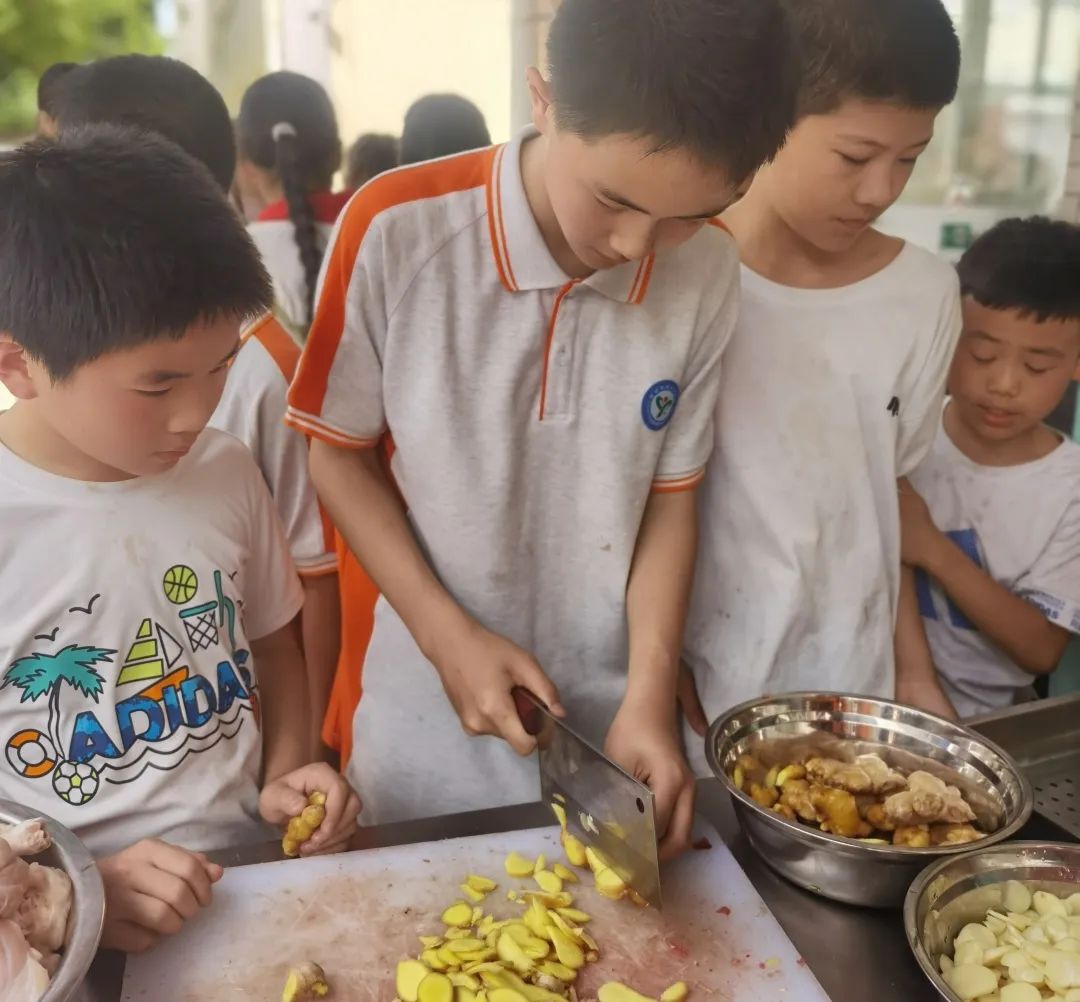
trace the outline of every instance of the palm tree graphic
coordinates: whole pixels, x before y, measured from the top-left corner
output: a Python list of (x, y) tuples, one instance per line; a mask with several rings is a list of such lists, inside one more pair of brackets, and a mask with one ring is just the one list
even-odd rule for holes
[(104, 677), (92, 666), (103, 663), (111, 663), (116, 651), (71, 645), (54, 654), (35, 653), (13, 662), (4, 675), (0, 690), (10, 685), (22, 689), (23, 694), (19, 702), (34, 701), (48, 695), (49, 715), (48, 732), (61, 759), (64, 755), (59, 727), (60, 721), (59, 698), (62, 685), (66, 683), (86, 697), (97, 703), (104, 687)]

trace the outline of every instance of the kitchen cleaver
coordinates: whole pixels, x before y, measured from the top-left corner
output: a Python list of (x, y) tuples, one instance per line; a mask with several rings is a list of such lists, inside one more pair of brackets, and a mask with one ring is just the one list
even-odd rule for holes
[(650, 905), (659, 909), (662, 904), (653, 794), (651, 790), (605, 756), (561, 720), (552, 715), (544, 703), (525, 689), (517, 687), (514, 691), (515, 703), (526, 731), (537, 738), (542, 798), (546, 804), (560, 803), (565, 807), (569, 831), (603, 855), (622, 879)]

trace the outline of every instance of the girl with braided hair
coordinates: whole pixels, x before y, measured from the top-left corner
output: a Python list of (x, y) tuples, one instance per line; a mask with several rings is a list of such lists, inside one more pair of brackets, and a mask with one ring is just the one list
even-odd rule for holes
[(246, 215), (251, 220), (249, 230), (273, 279), (278, 319), (300, 340), (304, 340), (311, 322), (318, 273), (332, 226), (348, 198), (348, 192), (331, 192), (333, 177), (341, 163), (342, 149), (335, 113), (327, 92), (315, 80), (294, 72), (278, 71), (259, 78), (245, 92), (236, 124), (238, 152), (237, 189)]

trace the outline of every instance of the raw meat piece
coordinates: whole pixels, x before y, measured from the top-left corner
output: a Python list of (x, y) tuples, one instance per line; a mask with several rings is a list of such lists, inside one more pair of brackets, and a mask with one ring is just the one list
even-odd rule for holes
[(26, 893), (15, 917), (15, 922), (22, 930), (30, 946), (45, 955), (59, 952), (64, 944), (66, 929), (72, 903), (72, 886), (69, 877), (62, 870), (34, 863), (30, 865), (29, 881)]
[(10, 921), (0, 920), (0, 1002), (36, 1002), (44, 992), (49, 980), (48, 974), (32, 955), (20, 930)]
[(48, 849), (52, 844), (52, 839), (40, 818), (25, 821), (14, 825), (0, 825), (0, 838), (6, 842), (17, 855), (22, 856), (35, 855)]
[(11, 847), (4, 840), (0, 838), (0, 919), (11, 918), (15, 913), (25, 894), (29, 880), (29, 865), (15, 854)]

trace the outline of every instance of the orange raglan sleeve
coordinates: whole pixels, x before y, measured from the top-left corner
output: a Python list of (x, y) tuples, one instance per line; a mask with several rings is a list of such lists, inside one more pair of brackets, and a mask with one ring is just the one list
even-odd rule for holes
[(378, 218), (387, 205), (378, 197), (380, 186), (363, 189), (352, 199), (337, 222), (324, 262), (313, 323), (288, 398), (287, 423), (306, 434), (342, 448), (368, 448), (377, 445), (385, 429), (382, 382), (382, 360), (387, 337), (388, 317), (383, 237)]

